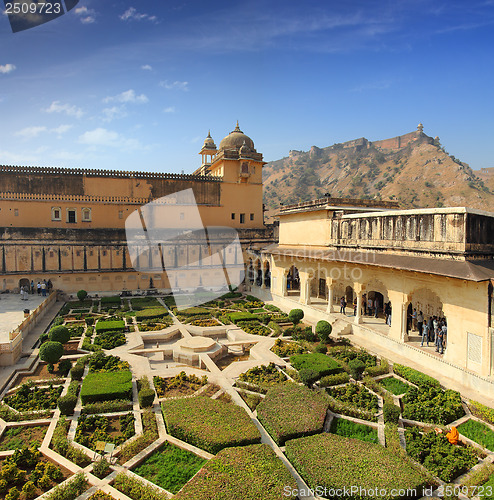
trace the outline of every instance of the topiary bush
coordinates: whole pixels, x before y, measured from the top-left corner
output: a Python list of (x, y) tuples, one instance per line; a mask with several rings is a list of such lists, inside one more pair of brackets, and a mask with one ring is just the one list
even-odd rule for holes
[(77, 296), (80, 302), (83, 302), (87, 296), (87, 291), (83, 290), (79, 290), (77, 293)]
[(300, 370), (298, 374), (299, 376), (300, 381), (305, 385), (309, 387), (319, 378), (319, 372), (315, 370), (309, 368), (305, 368)]
[(366, 367), (366, 366), (361, 360), (357, 359), (353, 359), (348, 362), (348, 366), (350, 371), (351, 376), (356, 380), (360, 380), (364, 371)]
[(39, 357), (44, 361), (50, 364), (54, 364), (59, 361), (63, 354), (63, 346), (60, 342), (52, 341), (47, 341), (41, 345), (39, 352)]
[(390, 422), (396, 424), (398, 423), (401, 411), (400, 412), (400, 408), (393, 404), (389, 403), (384, 403), (383, 407), (383, 411), (384, 421), (386, 422)]
[(49, 340), (54, 342), (58, 342), (62, 344), (63, 344), (67, 343), (70, 339), (70, 333), (67, 327), (61, 325), (52, 328), (49, 333)]
[(68, 394), (58, 399), (58, 407), (62, 415), (73, 415), (75, 407), (77, 403), (77, 397), (72, 394)]
[(302, 309), (292, 309), (289, 314), (289, 320), (295, 325), (297, 325), (304, 317), (304, 313)]
[(72, 363), (69, 359), (65, 359), (61, 361), (60, 361), (58, 365), (58, 371), (61, 376), (66, 377), (70, 371), (72, 367)]
[(322, 343), (328, 343), (329, 341), (329, 336), (331, 335), (332, 331), (332, 327), (330, 323), (324, 320), (320, 320), (316, 325), (315, 331), (319, 338)]

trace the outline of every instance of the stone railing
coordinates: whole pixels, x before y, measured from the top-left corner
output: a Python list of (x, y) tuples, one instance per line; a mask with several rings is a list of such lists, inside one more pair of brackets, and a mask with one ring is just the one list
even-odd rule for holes
[(44, 301), (33, 311), (24, 320), (17, 328), (9, 333), (10, 343), (0, 344), (0, 351), (12, 350), (4, 346), (18, 342), (18, 340), (26, 337), (44, 315), (45, 313), (52, 305), (56, 300), (56, 292), (52, 292), (45, 301)]

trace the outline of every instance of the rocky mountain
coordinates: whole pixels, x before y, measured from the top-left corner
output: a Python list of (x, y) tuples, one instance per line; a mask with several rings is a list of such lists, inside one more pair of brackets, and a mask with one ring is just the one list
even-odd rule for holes
[(423, 133), (422, 124), (416, 131), (387, 140), (371, 142), (363, 138), (323, 148), (313, 146), (310, 151), (291, 151), (288, 157), (268, 163), (263, 169), (265, 205), (267, 209), (276, 209), (280, 203), (287, 204), (323, 197), (327, 193), (334, 197), (393, 200), (398, 201), (403, 208), (455, 206), (466, 206), (494, 212), (494, 169), (472, 170), (469, 166), (444, 150), (437, 137), (433, 139)]

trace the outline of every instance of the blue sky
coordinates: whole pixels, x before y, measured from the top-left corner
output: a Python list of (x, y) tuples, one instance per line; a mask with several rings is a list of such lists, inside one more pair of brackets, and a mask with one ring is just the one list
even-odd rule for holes
[(216, 144), (235, 127), (236, 119), (268, 162), (286, 156), (290, 149), (308, 150), (313, 144), (321, 147), (363, 136), (373, 141), (412, 131), (421, 121), (428, 136), (439, 136), (447, 151), (476, 168), (494, 166), (494, 0), (450, 1), (399, 0), (301, 1), (187, 2), (80, 0), (77, 7), (62, 17), (38, 27), (12, 34), (6, 15), (0, 17), (0, 164), (32, 165), (191, 173), (200, 163), (199, 150), (209, 128)]

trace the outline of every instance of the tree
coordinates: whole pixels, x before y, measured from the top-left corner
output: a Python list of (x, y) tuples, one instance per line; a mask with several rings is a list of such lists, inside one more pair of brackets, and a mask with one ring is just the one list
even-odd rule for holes
[(317, 323), (315, 331), (319, 338), (322, 343), (328, 343), (329, 339), (330, 334), (331, 335), (332, 331), (332, 327), (330, 323), (324, 320), (321, 320)]
[(303, 319), (304, 315), (304, 314), (303, 310), (299, 309), (292, 309), (289, 314), (289, 320), (295, 325), (296, 325)]
[(80, 302), (84, 301), (88, 294), (87, 295), (87, 291), (83, 290), (79, 290), (77, 293), (77, 296)]
[(39, 351), (39, 358), (48, 363), (53, 364), (57, 363), (63, 354), (63, 345), (59, 342), (49, 341), (42, 344)]
[(67, 343), (70, 339), (70, 333), (67, 327), (61, 325), (55, 327), (50, 330), (49, 335), (49, 340), (55, 342), (57, 342), (63, 344)]

